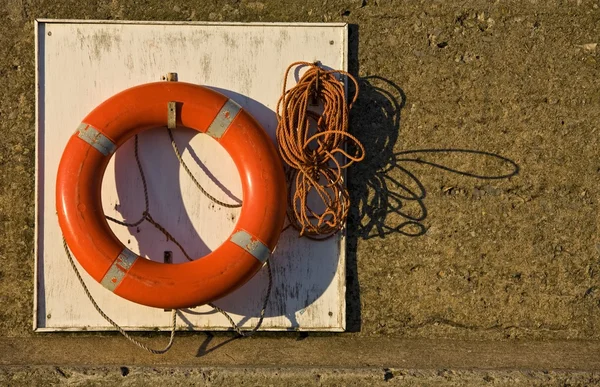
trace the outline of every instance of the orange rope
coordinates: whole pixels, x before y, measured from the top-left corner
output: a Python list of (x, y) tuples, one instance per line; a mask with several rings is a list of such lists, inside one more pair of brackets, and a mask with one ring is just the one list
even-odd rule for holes
[[(351, 165), (364, 159), (365, 151), (358, 139), (348, 133), (349, 111), (357, 99), (359, 88), (356, 79), (346, 72), (338, 70), (324, 70), (316, 64), (305, 62), (295, 62), (288, 67), (284, 77), (283, 92), (277, 104), (278, 125), (276, 135), (280, 153), (287, 166), (286, 171), (288, 186), (288, 208), (287, 215), (291, 225), (300, 231), (300, 235), (315, 239), (325, 239), (332, 236), (344, 227), (348, 213), (350, 202), (349, 195), (344, 183), (343, 170)], [(286, 91), (289, 72), (296, 66), (309, 66), (295, 86)], [(346, 100), (345, 84), (338, 80), (337, 76), (342, 76), (354, 83), (355, 91), (350, 102)], [(347, 142), (352, 142), (357, 148), (353, 156), (346, 151)]]

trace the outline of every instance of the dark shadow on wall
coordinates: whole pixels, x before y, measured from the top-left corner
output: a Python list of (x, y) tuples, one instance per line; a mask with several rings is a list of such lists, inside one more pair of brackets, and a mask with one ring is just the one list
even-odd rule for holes
[[(360, 285), (358, 279), (357, 250), (358, 233), (356, 231), (356, 222), (352, 220), (356, 217), (354, 211), (356, 200), (353, 194), (353, 187), (354, 179), (359, 177), (353, 174), (355, 168), (351, 168), (348, 173), (348, 187), (350, 194), (350, 198), (351, 208), (348, 216), (346, 246), (346, 330), (350, 332), (360, 332), (361, 328), (361, 312)], [(358, 54), (359, 42), (359, 30), (358, 25), (350, 24), (348, 31), (348, 72), (358, 78), (359, 76), (359, 58)], [(363, 110), (369, 100), (368, 91), (361, 90), (357, 101), (350, 113), (350, 132), (356, 135), (359, 130), (355, 130), (357, 123), (362, 121), (358, 119), (357, 112)], [(369, 147), (365, 149), (368, 158), (371, 150)]]
[[(360, 285), (358, 280), (357, 247), (358, 239), (383, 238), (390, 234), (397, 233), (416, 238), (426, 233), (427, 229), (424, 222), (428, 215), (426, 204), (427, 191), (413, 166), (426, 165), (461, 175), (485, 180), (504, 179), (518, 174), (519, 166), (513, 161), (503, 156), (481, 150), (463, 149), (426, 149), (395, 151), (401, 131), (401, 112), (406, 103), (406, 96), (403, 90), (393, 82), (377, 75), (359, 78), (360, 95), (351, 112), (350, 132), (362, 142), (366, 151), (366, 157), (362, 162), (354, 165), (349, 171), (348, 182), (351, 204), (347, 228), (347, 317), (347, 331), (361, 331)], [(358, 26), (351, 24), (349, 34), (349, 70), (355, 76), (359, 73), (358, 50)]]

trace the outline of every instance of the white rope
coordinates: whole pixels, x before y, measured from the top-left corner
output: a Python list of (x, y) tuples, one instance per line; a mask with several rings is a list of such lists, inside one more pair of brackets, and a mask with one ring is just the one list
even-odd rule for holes
[(128, 340), (139, 347), (153, 354), (164, 354), (171, 348), (174, 342), (176, 326), (176, 317), (177, 309), (172, 309), (172, 326), (169, 343), (162, 349), (153, 349), (131, 337), (125, 330), (108, 316), (99, 306), (94, 299), (83, 279), (75, 263), (67, 245), (66, 241), (63, 236), (63, 243), (66, 254), (73, 269), (85, 293), (92, 304), (101, 316), (121, 333)]

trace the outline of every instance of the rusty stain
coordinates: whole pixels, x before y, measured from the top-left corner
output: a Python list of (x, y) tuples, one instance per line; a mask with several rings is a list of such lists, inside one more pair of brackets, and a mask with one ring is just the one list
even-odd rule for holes
[(284, 42), (288, 41), (290, 38), (290, 36), (287, 30), (285, 29), (281, 29), (280, 34), (280, 39)]
[(109, 53), (112, 49), (114, 44), (119, 48), (121, 41), (121, 36), (116, 32), (111, 31), (107, 28), (99, 30), (90, 36), (81, 36), (81, 39), (85, 39), (89, 41), (89, 47), (95, 59), (100, 59), (104, 53)]
[(201, 61), (201, 68), (202, 74), (206, 80), (209, 78), (211, 74), (211, 56), (207, 54), (204, 54)]
[(133, 71), (135, 66), (134, 67), (134, 62), (132, 54), (131, 53), (125, 58), (124, 62), (126, 67), (131, 71)]
[(254, 47), (255, 48), (259, 48), (259, 47), (264, 45), (264, 36), (262, 35), (258, 36), (255, 36), (251, 37), (251, 41)]
[(224, 114), (225, 118), (228, 119), (230, 118), (230, 113), (229, 111), (225, 111)]
[(283, 46), (288, 42), (289, 38), (289, 34), (285, 29), (281, 29), (279, 36), (279, 37), (280, 38), (275, 40), (276, 48), (277, 52), (281, 52), (283, 50)]
[(238, 47), (238, 45), (236, 39), (231, 37), (228, 33), (224, 33), (223, 35), (223, 39), (226, 46), (233, 49), (237, 49)]

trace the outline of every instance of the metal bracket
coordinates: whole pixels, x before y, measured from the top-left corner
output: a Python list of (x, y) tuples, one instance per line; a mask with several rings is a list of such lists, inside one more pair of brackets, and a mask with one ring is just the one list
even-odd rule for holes
[(224, 105), (219, 112), (207, 130), (206, 133), (213, 137), (213, 138), (220, 139), (224, 134), (229, 127), (231, 123), (236, 116), (240, 112), (241, 108), (234, 100), (229, 99)]
[(133, 265), (138, 258), (137, 254), (126, 248), (125, 247), (115, 260), (101, 281), (101, 285), (103, 286), (112, 292), (114, 292), (116, 288), (121, 282), (126, 275), (129, 270)]
[(170, 72), (165, 75), (164, 75), (160, 78), (164, 81), (178, 81), (178, 74), (173, 72)]
[(167, 127), (170, 129), (175, 129), (176, 127), (176, 122), (177, 118), (176, 115), (177, 103), (173, 101), (169, 102), (168, 103), (168, 116)]
[(108, 156), (115, 152), (117, 148), (115, 144), (96, 128), (90, 125), (81, 122), (77, 129), (78, 137), (82, 139), (104, 155), (104, 156)]
[[(168, 116), (167, 127), (170, 129), (176, 129), (176, 102), (168, 102)], [(178, 74), (173, 72), (169, 72), (161, 77), (162, 80), (170, 82), (178, 82)]]
[(262, 242), (254, 237), (245, 230), (239, 230), (231, 236), (230, 241), (244, 249), (262, 263), (263, 263), (271, 256), (271, 252), (269, 248)]

